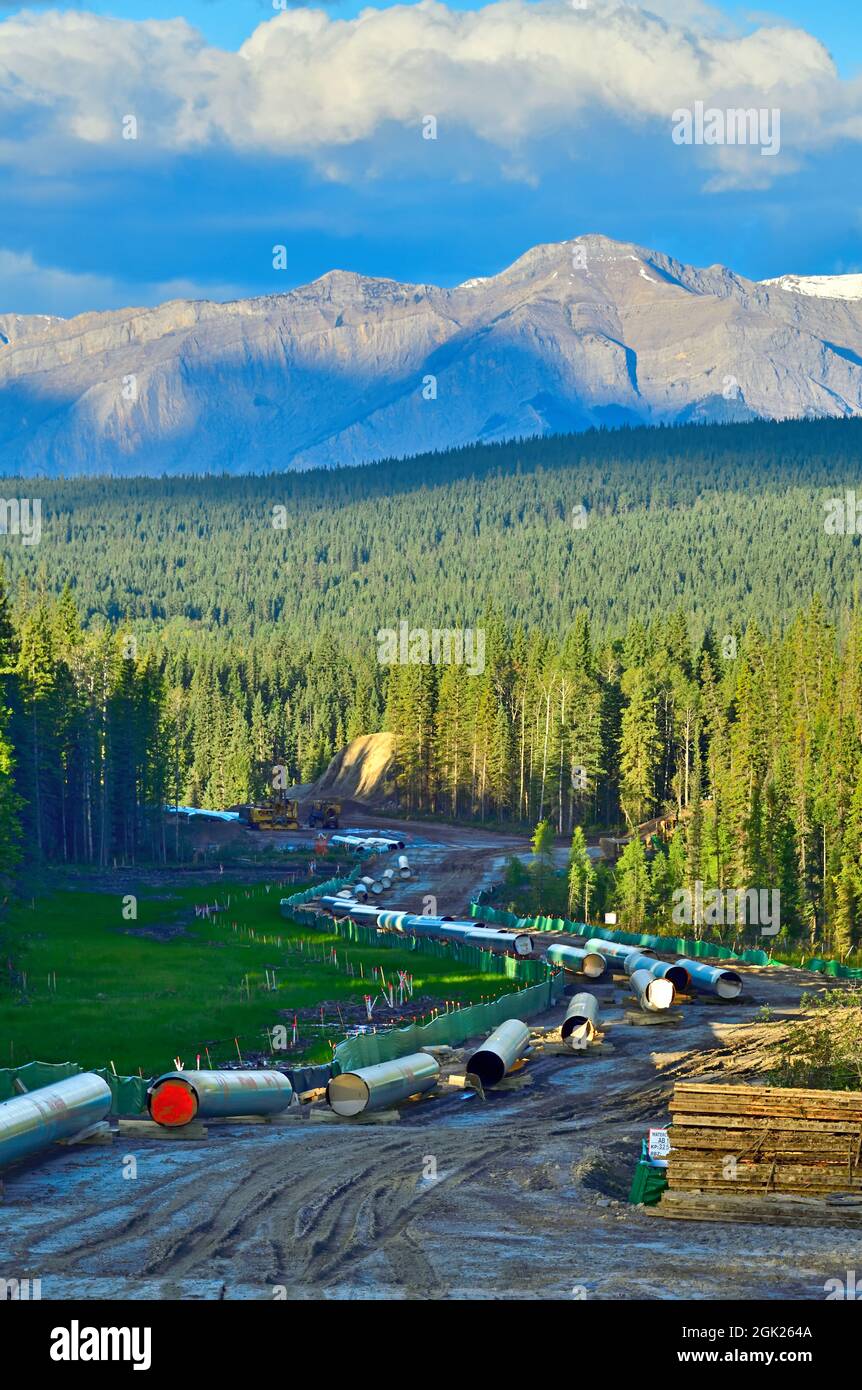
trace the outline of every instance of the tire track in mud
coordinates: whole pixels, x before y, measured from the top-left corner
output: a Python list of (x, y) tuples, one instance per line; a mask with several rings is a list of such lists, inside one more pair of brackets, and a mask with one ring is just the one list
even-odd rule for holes
[[(517, 1113), (507, 1103), (505, 1117), (490, 1110), (464, 1130), (436, 1117), (432, 1123), (418, 1110), (393, 1133), (372, 1127), (335, 1126), (299, 1135), (287, 1146), (276, 1137), (250, 1148), (238, 1142), (217, 1157), (202, 1148), (203, 1164), (135, 1189), (134, 1206), (117, 1206), (114, 1220), (106, 1222), (103, 1202), (80, 1204), (63, 1220), (52, 1219), (31, 1233), (26, 1243), (32, 1250), (74, 1232), (76, 1248), (40, 1254), (45, 1271), (111, 1272), (174, 1281), (189, 1277), (211, 1277), (220, 1260), (248, 1265), (250, 1282), (322, 1289), (382, 1253), (397, 1285), (410, 1295), (431, 1297), (441, 1282), (422, 1246), (421, 1221), (447, 1203), (463, 1185), (475, 1183), (471, 1206), (499, 1215), (499, 1199), (480, 1178), (503, 1159), (508, 1166), (526, 1163), (559, 1123), (590, 1107), (591, 1098), (577, 1098), (547, 1086), (519, 1094)], [(442, 1176), (423, 1183), (423, 1166), (429, 1154), (437, 1159)], [(103, 1222), (97, 1234), (79, 1238), (96, 1217)], [(544, 1079), (566, 1063), (548, 1060), (543, 1068)], [(515, 1201), (511, 1218), (520, 1224)]]

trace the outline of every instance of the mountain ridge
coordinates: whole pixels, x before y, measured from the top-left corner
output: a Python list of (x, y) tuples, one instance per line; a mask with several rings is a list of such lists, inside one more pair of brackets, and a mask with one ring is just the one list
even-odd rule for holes
[(369, 462), (479, 442), (631, 424), (857, 416), (862, 414), (862, 299), (837, 297), (833, 282), (860, 278), (785, 276), (754, 282), (721, 265), (698, 268), (630, 242), (589, 234), (568, 241), (535, 245), (497, 275), (471, 278), (449, 289), (336, 269), (284, 293), (225, 301), (178, 299), (152, 307), (87, 312), (70, 319), (0, 313), (0, 473), (25, 475), (255, 472)]

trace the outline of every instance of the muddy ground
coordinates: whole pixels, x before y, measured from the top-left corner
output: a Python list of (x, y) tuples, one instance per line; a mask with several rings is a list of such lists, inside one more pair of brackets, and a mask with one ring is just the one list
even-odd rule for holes
[[(598, 985), (611, 1053), (537, 1057), (525, 1067), (526, 1084), (516, 1090), (426, 1098), (404, 1108), (397, 1124), (316, 1123), (307, 1117), (271, 1126), (213, 1125), (202, 1142), (116, 1137), (112, 1147), (58, 1149), (37, 1165), (8, 1174), (0, 1212), (0, 1276), (42, 1279), (42, 1298), (333, 1299), (759, 1299), (822, 1300), (825, 1280), (862, 1267), (862, 1232), (800, 1227), (704, 1224), (661, 1219), (625, 1201), (646, 1128), (668, 1122), (667, 1102), (674, 1080), (684, 1076), (754, 1079), (763, 1069), (775, 1030), (798, 1011), (800, 992), (824, 984), (818, 977), (792, 970), (744, 968), (744, 999), (729, 1005), (689, 1003), (682, 1024), (635, 1027), (624, 1020), (621, 985)], [(396, 904), (409, 907), (428, 890), (438, 894), (441, 911), (463, 911), (471, 888), (496, 871), (509, 847), (491, 835), (417, 826), (409, 854), (421, 875)], [(536, 1023), (560, 1023), (564, 1005)], [(760, 1022), (761, 1005), (769, 1005), (773, 1022)]]

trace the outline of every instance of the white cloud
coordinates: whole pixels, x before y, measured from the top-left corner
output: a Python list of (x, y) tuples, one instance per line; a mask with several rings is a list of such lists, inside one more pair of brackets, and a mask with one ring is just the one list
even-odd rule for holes
[[(801, 29), (777, 25), (745, 33), (732, 31), (720, 11), (697, 0), (653, 0), (649, 7), (595, 0), (579, 10), (565, 0), (502, 0), (475, 11), (454, 11), (436, 0), (422, 0), (341, 20), (306, 8), (288, 10), (261, 24), (236, 54), (213, 47), (184, 21), (120, 21), (83, 13), (23, 13), (0, 24), (0, 159), (43, 173), (90, 163), (159, 160), (165, 153), (217, 148), (310, 158), (320, 170), (344, 170), (338, 154), (376, 142), (362, 169), (349, 163), (353, 175), (418, 160), (418, 147), (404, 145), (403, 130), (418, 133), (424, 115), (437, 116), (439, 161), (472, 159), (482, 168), (475, 141), (494, 151), (498, 172), (517, 169), (530, 179), (530, 149), (548, 141), (578, 158), (607, 124), (621, 124), (670, 138), (672, 110), (701, 100), (712, 106), (780, 106), (786, 163), (833, 138), (861, 138), (862, 92), (858, 84), (842, 83), (824, 46)], [(741, 152), (701, 148), (678, 151), (715, 178), (714, 188), (762, 182), (779, 174), (780, 160), (734, 159)], [(122, 140), (122, 120), (131, 113), (138, 119), (138, 140)], [(464, 137), (473, 137), (473, 155), (465, 154)]]

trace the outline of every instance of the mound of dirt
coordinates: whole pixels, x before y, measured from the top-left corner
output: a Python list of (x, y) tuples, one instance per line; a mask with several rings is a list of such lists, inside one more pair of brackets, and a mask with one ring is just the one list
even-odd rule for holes
[(388, 804), (397, 809), (398, 800), (395, 779), (395, 739), (393, 734), (384, 732), (358, 736), (332, 758), (326, 770), (316, 782), (294, 789), (294, 794), (309, 800), (329, 798), (344, 801), (353, 800), (380, 808)]

